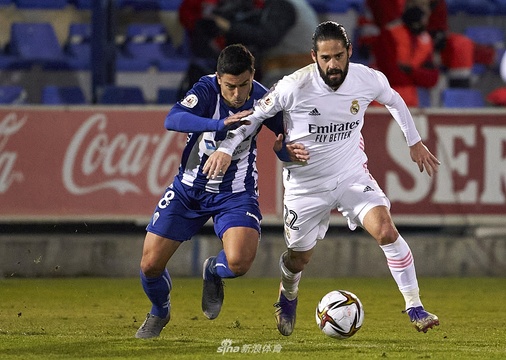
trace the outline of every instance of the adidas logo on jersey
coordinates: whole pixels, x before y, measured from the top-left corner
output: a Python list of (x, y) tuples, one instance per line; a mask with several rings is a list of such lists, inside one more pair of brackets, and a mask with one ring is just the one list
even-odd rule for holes
[(366, 186), (363, 191), (364, 193), (367, 192), (371, 191), (375, 191), (374, 189), (369, 186)]
[(317, 109), (318, 108), (315, 108), (309, 112), (308, 115), (313, 116), (317, 116), (321, 115)]

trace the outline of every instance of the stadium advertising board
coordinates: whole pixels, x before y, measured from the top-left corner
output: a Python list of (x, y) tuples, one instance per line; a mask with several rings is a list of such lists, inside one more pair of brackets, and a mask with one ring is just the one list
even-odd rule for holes
[[(58, 220), (144, 221), (149, 218), (156, 202), (177, 171), (181, 152), (187, 135), (165, 131), (162, 124), (168, 109), (159, 107), (135, 108), (85, 107), (81, 108), (3, 107), (0, 111), (0, 213), (3, 220), (21, 221)], [(506, 212), (506, 113), (493, 111), (472, 111), (460, 112), (436, 111), (414, 112), (415, 120), (424, 142), (442, 162), (440, 172), (432, 178), (421, 172), (411, 160), (401, 131), (387, 112), (374, 109), (369, 109), (363, 132), (369, 161), (368, 168), (392, 201), (392, 212), (399, 222), (409, 224), (443, 224), (504, 223)], [(271, 150), (275, 135), (265, 128), (259, 136), (259, 156), (260, 200), (265, 220), (281, 224), (282, 212), (282, 189), (279, 164)], [(340, 215), (336, 214), (333, 220), (340, 221)]]

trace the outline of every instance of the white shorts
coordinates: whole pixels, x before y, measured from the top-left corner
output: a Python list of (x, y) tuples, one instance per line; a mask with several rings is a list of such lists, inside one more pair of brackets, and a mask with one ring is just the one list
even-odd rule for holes
[(284, 195), (284, 230), (285, 241), (288, 248), (297, 251), (306, 251), (312, 249), (316, 244), (318, 240), (323, 239), (328, 229), (331, 211), (336, 209), (347, 219), (349, 228), (353, 230), (362, 225), (362, 221), (369, 210), (377, 206), (385, 206), (390, 208), (390, 202), (375, 180), (369, 173), (360, 173), (339, 183), (335, 189), (328, 191), (311, 194), (297, 195)]

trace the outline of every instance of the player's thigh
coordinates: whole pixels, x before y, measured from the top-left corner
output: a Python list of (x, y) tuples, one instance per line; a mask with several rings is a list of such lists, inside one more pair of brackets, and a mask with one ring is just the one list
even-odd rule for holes
[[(260, 233), (260, 224), (262, 218), (258, 201), (256, 195), (244, 192), (242, 193), (237, 193), (216, 197), (215, 201), (216, 205), (213, 209), (214, 214), (213, 219), (215, 232), (219, 238), (223, 240), (225, 235), (229, 229), (236, 228), (250, 228), (255, 231), (257, 240)], [(238, 230), (237, 235), (242, 236), (247, 233)], [(232, 241), (232, 236), (229, 236)]]
[(363, 226), (363, 221), (366, 214), (372, 209), (378, 206), (384, 207), (390, 209), (390, 202), (375, 180), (368, 173), (362, 173), (347, 179), (340, 183), (337, 196), (338, 202), (337, 209), (347, 219), (349, 227), (353, 230), (358, 226)]
[(328, 192), (321, 192), (323, 193), (299, 195), (285, 195), (284, 200), (284, 231), (285, 241), (288, 248), (294, 251), (303, 252), (312, 249), (316, 244), (318, 240), (324, 237), (329, 225), (330, 212), (333, 206), (333, 202), (331, 197)]
[(218, 236), (222, 239), (224, 250), (230, 263), (243, 263), (247, 264), (252, 262), (256, 254), (260, 235), (260, 228), (261, 214), (256, 195), (245, 193), (237, 193), (222, 199), (219, 209), (213, 218), (215, 231)]

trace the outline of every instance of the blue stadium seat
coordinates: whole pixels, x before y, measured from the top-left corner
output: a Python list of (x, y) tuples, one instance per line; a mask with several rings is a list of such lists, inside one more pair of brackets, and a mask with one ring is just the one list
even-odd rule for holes
[(465, 29), (464, 34), (475, 42), (480, 44), (487, 45), (492, 45), (498, 48), (500, 47), (504, 48), (505, 42), (505, 28), (500, 27), (496, 26), (476, 25), (478, 26), (470, 26)]
[(143, 72), (148, 71), (151, 66), (150, 61), (143, 59), (139, 59), (128, 56), (125, 56), (122, 52), (117, 52), (116, 57), (116, 71), (133, 72)]
[(18, 8), (26, 8), (49, 9), (61, 9), (65, 8), (68, 4), (68, 0), (14, 0)]
[(346, 0), (348, 3), (350, 8), (355, 10), (357, 13), (361, 13), (364, 11), (365, 5), (365, 0)]
[(418, 87), (417, 90), (419, 102), (419, 107), (422, 108), (427, 108), (431, 106), (431, 101), (430, 90), (426, 88), (420, 87)]
[(188, 58), (180, 57), (174, 57), (170, 58), (160, 59), (158, 62), (158, 70), (164, 72), (183, 72), (187, 70), (190, 62)]
[(53, 61), (58, 62), (64, 60), (63, 51), (59, 43), (51, 23), (13, 23), (11, 26), (11, 35), (7, 53), (8, 54), (16, 56), (22, 61), (30, 63), (41, 62), (49, 62)]
[(13, 2), (13, 0), (0, 0), (0, 7), (7, 6), (11, 5)]
[[(505, 29), (497, 26), (477, 25), (475, 26), (470, 26), (465, 29), (464, 34), (476, 43), (483, 45), (488, 45), (493, 46), (496, 50), (498, 59), (499, 55), (504, 51), (505, 45)], [(487, 71), (487, 67), (483, 64), (474, 64), (472, 72), (479, 75), (484, 73)]]
[(467, 14), (474, 15), (493, 15), (497, 13), (498, 8), (494, 0), (467, 0), (465, 6)]
[(91, 65), (91, 24), (87, 23), (71, 23), (69, 27), (69, 33), (64, 49), (65, 54), (68, 56), (68, 63), (70, 68), (75, 69), (90, 69)]
[(131, 7), (135, 10), (158, 10), (160, 9), (159, 2), (158, 0), (117, 0), (116, 3), (119, 8), (124, 7)]
[(172, 11), (178, 11), (181, 4), (182, 0), (159, 0), (159, 6), (161, 10)]
[(27, 70), (31, 68), (31, 64), (30, 62), (26, 62), (22, 60), (17, 56), (11, 54), (7, 54), (0, 50), (0, 69), (5, 70)]
[(22, 86), (12, 85), (4, 85), (0, 87), (0, 104), (6, 105), (7, 104), (24, 104), (26, 100), (27, 95), (25, 90)]
[(42, 92), (41, 103), (47, 105), (69, 105), (86, 104), (85, 96), (82, 90), (79, 86), (63, 86), (47, 85), (43, 87)]
[(330, 13), (346, 13), (349, 9), (349, 5), (348, 1), (338, 0), (339, 1), (317, 0), (308, 0), (308, 4), (312, 6), (316, 12), (321, 14)]
[(442, 105), (443, 107), (452, 108), (479, 108), (485, 106), (485, 102), (484, 97), (480, 90), (476, 89), (462, 88), (446, 88), (441, 92)]
[(108, 85), (103, 88), (103, 92), (99, 99), (99, 104), (137, 105), (146, 104), (145, 100), (144, 95), (141, 88), (136, 86), (128, 86)]
[(475, 15), (479, 16), (486, 15), (497, 15), (501, 8), (500, 2), (505, 0), (446, 0), (448, 11), (450, 15), (454, 15), (460, 12), (471, 15)]
[(73, 4), (77, 9), (79, 9), (88, 10), (92, 8), (92, 1), (94, 0), (69, 0), (69, 3)]
[(497, 6), (497, 13), (498, 15), (502, 15), (506, 14), (506, 0), (495, 0), (495, 2)]
[(157, 104), (161, 104), (163, 105), (170, 104), (174, 104), (179, 100), (178, 97), (179, 90), (176, 88), (159, 88), (157, 94)]
[(130, 24), (127, 29), (126, 39), (124, 45), (123, 43), (122, 51), (126, 57), (148, 61), (150, 65), (157, 66), (159, 60), (176, 55), (176, 50), (173, 46), (167, 31), (164, 25), (160, 23), (155, 24)]
[(466, 11), (465, 10), (465, 0), (446, 0), (446, 3), (449, 15), (454, 15), (460, 12)]

